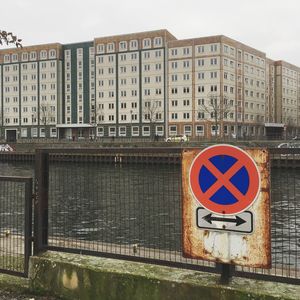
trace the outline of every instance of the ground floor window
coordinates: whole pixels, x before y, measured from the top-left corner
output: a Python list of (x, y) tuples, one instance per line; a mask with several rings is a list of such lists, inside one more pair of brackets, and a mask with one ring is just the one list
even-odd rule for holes
[(165, 135), (164, 134), (164, 130), (163, 126), (156, 126), (156, 135), (161, 136)]
[(177, 126), (175, 125), (171, 125), (173, 126), (169, 126), (169, 135), (176, 135), (177, 133)]
[(226, 125), (224, 125), (223, 130), (224, 134), (227, 135), (228, 135), (228, 126)]
[(119, 136), (126, 136), (126, 127), (124, 126), (120, 127), (119, 128)]
[(133, 136), (139, 136), (139, 127), (137, 126), (133, 126), (132, 129), (132, 133), (131, 131), (132, 135)]
[(21, 128), (21, 136), (22, 138), (26, 138), (27, 136), (27, 128)]
[(150, 126), (143, 126), (143, 136), (150, 136)]
[(184, 134), (187, 136), (191, 136), (192, 134), (192, 126), (190, 125), (184, 125)]
[(50, 128), (50, 137), (57, 137), (57, 128)]
[(97, 136), (104, 136), (104, 127), (98, 127), (97, 130)]
[(219, 135), (219, 125), (211, 125), (211, 134), (213, 135), (217, 135), (215, 134)]
[(40, 128), (40, 137), (45, 137), (45, 131), (46, 133), (45, 129), (46, 128)]
[(116, 127), (109, 127), (109, 136), (111, 137), (115, 137), (116, 135)]
[(38, 128), (32, 128), (31, 131), (31, 137), (37, 137), (38, 130), (36, 129)]
[(196, 136), (204, 136), (204, 125), (196, 125)]

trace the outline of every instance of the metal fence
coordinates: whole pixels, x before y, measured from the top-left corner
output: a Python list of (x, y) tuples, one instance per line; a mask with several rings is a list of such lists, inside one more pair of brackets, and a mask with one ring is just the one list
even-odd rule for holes
[(28, 265), (29, 257), (31, 254), (31, 230), (32, 192), (32, 179), (24, 177), (6, 177), (0, 176), (0, 272), (15, 275), (27, 276), (28, 272)]
[[(186, 268), (190, 268), (212, 272), (220, 272), (214, 263), (191, 259), (182, 257), (181, 184), (181, 148), (146, 148), (103, 149), (93, 150), (38, 150), (36, 158), (36, 178), (37, 198), (35, 210), (37, 218), (35, 230), (35, 251), (47, 250), (55, 250), (120, 258)], [(300, 149), (270, 149), (271, 157), (271, 204), (272, 226), (272, 269), (268, 270), (236, 267), (235, 275), (296, 283), (300, 283)]]

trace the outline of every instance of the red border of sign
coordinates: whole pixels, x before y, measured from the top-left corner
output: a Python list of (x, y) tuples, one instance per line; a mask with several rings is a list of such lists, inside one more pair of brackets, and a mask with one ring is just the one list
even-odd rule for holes
[[(230, 145), (222, 144), (208, 147), (202, 151), (196, 156), (191, 164), (189, 175), (189, 181), (191, 190), (194, 196), (204, 208), (216, 214), (229, 215), (234, 215), (244, 211), (252, 205), (257, 198), (260, 191), (260, 183), (261, 183), (259, 170), (256, 164), (250, 155), (243, 150), (237, 147)], [(199, 172), (202, 166), (206, 165), (207, 168), (207, 164), (215, 173), (220, 175), (220, 177), (216, 176), (218, 179), (209, 190), (212, 189), (214, 193), (222, 186), (225, 184), (231, 185), (229, 179), (243, 166), (245, 166), (248, 172), (249, 178), (249, 187), (245, 196), (241, 193), (232, 184), (232, 190), (230, 190), (239, 201), (236, 203), (228, 205), (223, 205), (215, 203), (208, 198), (212, 195), (208, 195), (201, 190), (198, 180)], [(208, 159), (217, 155), (229, 155), (235, 157), (238, 161), (223, 175), (218, 169), (213, 166)]]

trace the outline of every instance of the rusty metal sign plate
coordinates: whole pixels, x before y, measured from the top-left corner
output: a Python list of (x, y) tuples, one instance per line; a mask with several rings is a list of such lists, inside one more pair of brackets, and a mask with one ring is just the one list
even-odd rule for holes
[[(204, 150), (193, 149), (191, 150), (183, 150), (182, 156), (183, 212), (183, 255), (189, 258), (200, 259), (223, 263), (227, 263), (250, 267), (271, 268), (270, 213), (270, 189), (269, 156), (267, 149), (248, 149), (240, 150), (252, 159), (259, 174), (256, 178), (252, 172), (256, 171), (242, 155), (234, 155), (235, 150), (223, 154), (218, 149), (209, 159), (208, 165), (204, 163), (206, 156), (200, 157)], [(202, 175), (211, 179), (213, 187), (210, 192), (207, 182), (200, 183)], [(232, 192), (239, 201), (247, 201), (243, 208), (243, 203), (236, 203), (230, 198), (228, 190)], [(194, 163), (200, 155), (198, 166), (203, 167), (201, 175)], [(212, 161), (223, 173), (218, 174), (218, 170), (214, 170), (209, 164)], [(223, 157), (227, 158), (229, 166), (226, 170), (223, 163)], [(252, 178), (255, 184), (252, 192), (250, 187)], [(206, 207), (203, 206), (201, 200), (204, 194)], [(244, 198), (234, 186), (237, 186), (245, 197)], [(197, 191), (197, 181), (199, 181), (200, 191)], [(226, 209), (219, 209), (221, 203)], [(215, 178), (209, 173), (210, 167)], [(249, 186), (243, 182), (249, 180)], [(211, 207), (209, 201), (215, 202)], [(234, 212), (230, 207), (236, 207)], [(208, 193), (202, 193), (207, 189)], [(239, 148), (228, 145), (228, 147)], [(229, 201), (233, 201), (233, 206)], [(249, 201), (248, 197), (252, 197)]]

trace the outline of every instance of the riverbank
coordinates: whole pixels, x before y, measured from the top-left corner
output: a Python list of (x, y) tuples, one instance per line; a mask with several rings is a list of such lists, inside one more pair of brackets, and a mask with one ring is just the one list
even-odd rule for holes
[[(181, 148), (188, 147), (206, 147), (218, 143), (227, 143), (239, 146), (250, 147), (269, 147), (273, 148), (277, 146), (284, 141), (271, 141), (251, 140), (247, 141), (241, 140), (242, 141), (230, 140), (217, 140), (213, 141), (205, 140), (182, 142), (147, 141), (139, 140), (138, 141), (132, 140), (116, 140), (112, 141), (111, 139), (104, 140), (90, 141), (78, 141), (56, 140), (33, 140), (21, 140), (16, 143), (9, 143), (13, 148), (16, 152), (25, 153), (33, 153), (37, 149), (73, 149), (106, 148), (112, 148), (116, 147), (125, 148), (142, 148), (153, 147), (157, 148), (166, 147), (177, 147)], [(2, 143), (6, 143), (4, 140)]]

